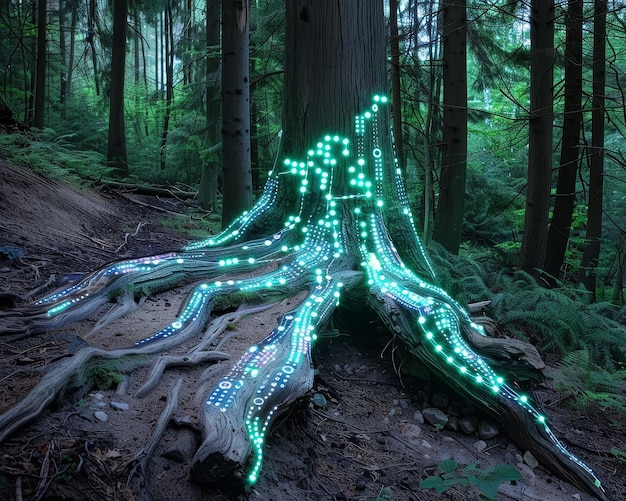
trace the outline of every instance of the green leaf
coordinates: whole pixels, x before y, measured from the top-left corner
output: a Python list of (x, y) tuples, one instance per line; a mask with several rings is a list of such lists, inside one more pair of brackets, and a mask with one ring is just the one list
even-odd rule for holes
[(507, 481), (519, 480), (523, 478), (519, 471), (513, 466), (509, 464), (503, 463), (490, 468), (485, 471), (484, 479), (491, 482), (495, 482), (499, 483)]
[(438, 466), (439, 470), (443, 472), (444, 473), (450, 473), (456, 471), (458, 467), (458, 462), (452, 459), (447, 459), (441, 462), (440, 462)]
[(435, 476), (429, 476), (420, 483), (420, 489), (428, 489), (430, 488), (435, 489), (438, 494), (441, 494), (447, 490), (450, 486), (443, 481), (441, 477)]

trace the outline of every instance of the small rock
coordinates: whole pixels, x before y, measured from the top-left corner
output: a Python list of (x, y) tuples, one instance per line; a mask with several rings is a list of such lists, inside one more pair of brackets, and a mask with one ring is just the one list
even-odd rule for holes
[(447, 414), (451, 416), (459, 417), (463, 414), (461, 414), (462, 410), (460, 404), (455, 402), (453, 402), (448, 405), (447, 410)]
[(432, 445), (427, 441), (422, 439), (421, 444), (424, 448), (431, 449), (432, 447)]
[(413, 420), (417, 423), (420, 424), (424, 424), (424, 418), (422, 414), (419, 410), (416, 410), (413, 416)]
[(492, 422), (488, 421), (480, 421), (478, 428), (480, 438), (487, 440), (493, 438), (499, 434), (500, 430), (498, 425)]
[(127, 411), (129, 409), (129, 405), (127, 403), (111, 401), (110, 403), (111, 407), (117, 410), (123, 411)]
[(406, 410), (410, 407), (411, 401), (408, 399), (401, 399), (399, 402), (400, 407), (404, 410)]
[(461, 409), (461, 415), (465, 417), (466, 416), (471, 416), (476, 414), (476, 408), (472, 406), (468, 406)]
[(449, 419), (447, 415), (442, 411), (437, 408), (432, 407), (423, 409), (422, 414), (426, 422), (434, 426), (444, 427), (447, 423)]
[(525, 479), (532, 479), (536, 478), (536, 476), (532, 468), (525, 464), (520, 462), (516, 466), (517, 468)]
[(530, 451), (526, 451), (523, 455), (523, 459), (524, 463), (528, 465), (531, 468), (536, 468), (540, 465), (539, 464), (537, 460)]
[(432, 406), (441, 409), (446, 409), (448, 405), (449, 401), (449, 397), (448, 396), (444, 394), (439, 392), (435, 392), (432, 397), (431, 402)]
[(474, 434), (477, 430), (478, 420), (476, 416), (467, 416), (459, 419), (459, 427), (463, 433), (468, 434)]
[(458, 431), (459, 429), (459, 421), (458, 417), (454, 416), (450, 416), (447, 425), (446, 423), (446, 428), (447, 428), (453, 431)]
[(108, 421), (108, 416), (105, 412), (101, 411), (98, 411), (94, 412), (94, 417), (98, 420), (102, 422), (104, 422)]
[(95, 400), (102, 400), (104, 397), (104, 395), (100, 393), (96, 393), (90, 396)]
[(410, 440), (416, 440), (420, 435), (422, 430), (417, 424), (407, 423), (402, 426), (401, 430), (401, 434)]
[(481, 452), (487, 448), (487, 444), (486, 442), (482, 440), (477, 440), (473, 445), (473, 446), (477, 452)]
[(322, 408), (327, 406), (327, 401), (324, 395), (320, 393), (314, 393), (313, 396), (313, 402), (314, 406)]
[(579, 500), (581, 499), (581, 495), (577, 493), (572, 496), (575, 499)]

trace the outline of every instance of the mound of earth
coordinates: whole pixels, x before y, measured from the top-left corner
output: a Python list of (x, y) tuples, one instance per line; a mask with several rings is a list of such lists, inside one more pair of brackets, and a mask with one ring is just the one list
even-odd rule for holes
[[(189, 463), (199, 443), (199, 411), (202, 400), (233, 362), (226, 360), (206, 367), (174, 368), (165, 372), (158, 386), (141, 399), (134, 396), (150, 370), (149, 366), (125, 372), (123, 360), (115, 369), (102, 364), (62, 394), (48, 410), (0, 445), (0, 499), (220, 500), (242, 498), (265, 500), (380, 500), (477, 499), (480, 491), (474, 486), (456, 485), (441, 495), (419, 488), (425, 478), (437, 473), (437, 464), (448, 458), (463, 466), (475, 463), (480, 473), (502, 464), (514, 465), (524, 478), (501, 484), (497, 499), (555, 501), (590, 498), (554, 476), (509, 442), (505, 433), (453, 395), (414, 376), (399, 374), (400, 354), (391, 336), (380, 326), (366, 318), (348, 334), (338, 319), (332, 336), (319, 340), (316, 352), (317, 375), (314, 389), (274, 431), (267, 441), (262, 478), (245, 494), (223, 485), (210, 488), (189, 482)], [(179, 223), (190, 217), (182, 202), (107, 191), (94, 191), (50, 180), (23, 168), (0, 164), (0, 286), (5, 308), (54, 287), (71, 274), (84, 273), (112, 260), (155, 254), (181, 247), (188, 238), (163, 225), (172, 212), (180, 212)], [(87, 344), (109, 349), (127, 345), (162, 328), (175, 316), (189, 286), (150, 297), (138, 311), (93, 334), (94, 320), (80, 322), (60, 331), (22, 338), (5, 334), (0, 339), (0, 413), (19, 401), (53, 365)], [(558, 436), (571, 451), (593, 467), (613, 499), (622, 499), (626, 486), (626, 465), (611, 450), (626, 451), (621, 415), (591, 407), (586, 415), (567, 408), (567, 398), (547, 382), (536, 391)], [(273, 328), (281, 314), (292, 309), (303, 297), (299, 296), (272, 303), (266, 310), (255, 309), (235, 322), (237, 312), (222, 312), (228, 327), (218, 345), (234, 359)], [(180, 376), (184, 378), (177, 407), (161, 439), (150, 447), (150, 439), (168, 402), (168, 392)], [(474, 429), (458, 425), (463, 418), (475, 424)], [(145, 458), (140, 469), (134, 459)]]

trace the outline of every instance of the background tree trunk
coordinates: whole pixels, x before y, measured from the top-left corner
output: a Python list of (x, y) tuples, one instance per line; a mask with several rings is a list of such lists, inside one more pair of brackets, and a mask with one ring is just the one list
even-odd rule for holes
[(467, 152), (467, 41), (466, 0), (449, 0), (443, 2), (443, 124), (442, 157), (439, 191), (439, 197), (433, 236), (434, 240), (440, 243), (450, 252), (458, 253), (462, 229), (465, 192)]
[(172, 5), (170, 0), (168, 0), (166, 7), (164, 16), (165, 20), (164, 39), (164, 55), (165, 75), (166, 97), (164, 121), (159, 152), (160, 160), (160, 168), (163, 172), (166, 167), (166, 152), (171, 114), (171, 109), (173, 97), (173, 88), (174, 84), (173, 79), (174, 54), (173, 33), (173, 20)]
[(594, 302), (596, 297), (596, 279), (602, 232), (604, 157), (604, 124), (605, 102), (606, 62), (606, 26), (607, 4), (606, 0), (595, 0), (594, 7), (593, 62), (593, 79), (592, 142), (590, 156), (589, 194), (586, 236), (587, 244), (583, 254), (579, 276), (579, 280), (592, 295)]
[(400, 56), (398, 22), (398, 0), (390, 0), (389, 5), (390, 13), (389, 17), (390, 31), (390, 46), (391, 66), (390, 70), (391, 78), (391, 93), (393, 109), (393, 125), (395, 148), (399, 164), (404, 171), (406, 167), (403, 148), (402, 116)]
[(128, 176), (128, 166), (126, 144), (124, 101), (124, 91), (126, 44), (126, 30), (128, 5), (127, 0), (115, 0), (114, 5), (113, 45), (112, 50), (110, 104), (107, 158), (108, 163), (116, 176), (122, 178)]
[(531, 5), (530, 26), (531, 58), (530, 107), (528, 177), (524, 229), (518, 267), (538, 279), (544, 266), (548, 228), (552, 166), (553, 108), (553, 67), (555, 59), (554, 38), (554, 0), (532, 0)]
[(556, 195), (551, 223), (548, 233), (544, 269), (548, 283), (554, 286), (561, 277), (561, 272), (570, 232), (576, 195), (576, 176), (580, 154), (580, 133), (582, 121), (582, 63), (583, 41), (583, 0), (569, 0), (566, 19), (565, 72), (565, 97), (561, 157), (557, 180)]
[(223, 154), (223, 202), (222, 227), (228, 226), (232, 220), (252, 205), (252, 193), (250, 143), (250, 96), (249, 73), (249, 0), (222, 0), (222, 58), (223, 62), (222, 77), (222, 132)]
[(35, 96), (35, 103), (33, 121), (33, 126), (40, 129), (44, 128), (45, 98), (46, 71), (47, 61), (47, 49), (46, 32), (47, 22), (46, 18), (47, 14), (47, 0), (38, 0), (37, 19), (37, 52), (36, 73)]
[[(220, 70), (218, 48), (220, 44), (220, 0), (206, 0), (206, 92), (205, 123), (205, 148), (214, 148), (220, 140), (220, 111), (221, 105), (219, 90)], [(218, 151), (203, 158), (203, 162), (198, 197), (199, 204), (204, 210), (216, 211), (219, 167), (222, 152)]]

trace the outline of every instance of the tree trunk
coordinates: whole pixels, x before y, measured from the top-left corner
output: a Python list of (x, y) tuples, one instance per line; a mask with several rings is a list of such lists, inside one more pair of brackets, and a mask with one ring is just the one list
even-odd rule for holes
[(441, 244), (449, 251), (456, 254), (459, 249), (463, 221), (466, 173), (467, 149), (467, 64), (466, 39), (467, 35), (466, 0), (448, 0), (443, 3), (443, 120), (442, 159), (439, 187), (439, 198), (433, 235), (433, 239)]
[(60, 61), (59, 90), (59, 103), (61, 106), (61, 115), (64, 116), (65, 111), (64, 106), (66, 97), (67, 75), (67, 46), (65, 30), (66, 15), (65, 6), (59, 5), (58, 11), (59, 29), (59, 57)]
[(46, 73), (47, 59), (47, 43), (46, 38), (47, 18), (47, 0), (38, 0), (37, 21), (37, 56), (36, 73), (35, 96), (35, 103), (33, 121), (33, 126), (41, 130), (44, 126)]
[(402, 119), (401, 82), (400, 50), (399, 45), (398, 18), (398, 0), (390, 0), (389, 5), (390, 13), (389, 17), (390, 31), (390, 47), (391, 65), (390, 69), (391, 81), (391, 91), (393, 110), (393, 126), (395, 149), (399, 165), (404, 171), (406, 166), (403, 148)]
[(552, 166), (553, 108), (553, 67), (555, 59), (554, 38), (554, 17), (555, 13), (553, 0), (532, 0), (530, 20), (531, 58), (529, 143), (528, 178), (524, 227), (519, 263), (519, 268), (538, 279), (544, 266), (548, 228)]
[(566, 18), (565, 73), (565, 97), (561, 154), (553, 213), (547, 239), (545, 265), (544, 264), (545, 280), (553, 287), (561, 277), (561, 272), (570, 232), (576, 195), (576, 176), (580, 154), (580, 135), (582, 120), (582, 90), (583, 12), (583, 0), (569, 0)]
[(89, 0), (88, 16), (87, 21), (88, 25), (87, 42), (90, 48), (92, 59), (92, 63), (94, 75), (94, 82), (96, 93), (96, 95), (100, 96), (100, 79), (96, 48), (95, 43), (95, 35), (96, 37), (95, 27), (97, 11), (96, 4), (96, 0)]
[(607, 4), (606, 0), (595, 0), (594, 7), (593, 59), (592, 134), (592, 141), (590, 155), (589, 197), (588, 206), (586, 239), (587, 243), (581, 262), (581, 268), (578, 279), (591, 294), (594, 301), (596, 297), (596, 287), (597, 269), (600, 250), (602, 231), (604, 156), (604, 125), (605, 103), (606, 61), (606, 26)]
[(76, 30), (78, 18), (78, 5), (73, 2), (71, 9), (70, 43), (67, 65), (67, 72), (65, 90), (67, 96), (71, 96), (73, 79), (73, 73), (75, 61), (76, 40)]
[[(220, 142), (220, 116), (221, 102), (219, 98), (219, 87), (220, 75), (219, 56), (217, 52), (220, 42), (220, 0), (206, 0), (206, 67), (205, 71), (206, 81), (205, 136), (205, 146), (210, 149)], [(212, 154), (204, 156), (198, 197), (199, 206), (206, 210), (215, 211), (217, 202), (217, 188), (221, 151), (219, 150)]]
[(166, 76), (165, 82), (166, 86), (166, 97), (164, 123), (161, 137), (161, 141), (159, 153), (160, 159), (160, 168), (162, 172), (166, 169), (166, 156), (167, 140), (169, 132), (169, 126), (171, 115), (171, 109), (173, 97), (173, 71), (174, 61), (173, 24), (172, 3), (168, 0), (165, 13), (165, 25), (164, 34), (165, 38), (164, 53), (164, 61)]
[(225, 229), (240, 213), (251, 208), (252, 200), (250, 144), (250, 103), (249, 70), (249, 0), (222, 0), (222, 121), (223, 181), (223, 202), (222, 225)]
[(112, 48), (110, 104), (107, 157), (108, 165), (113, 169), (113, 173), (116, 177), (123, 178), (128, 176), (128, 166), (126, 144), (125, 119), (124, 103), (126, 40), (127, 10), (128, 5), (127, 0), (115, 0), (113, 7), (113, 44)]

